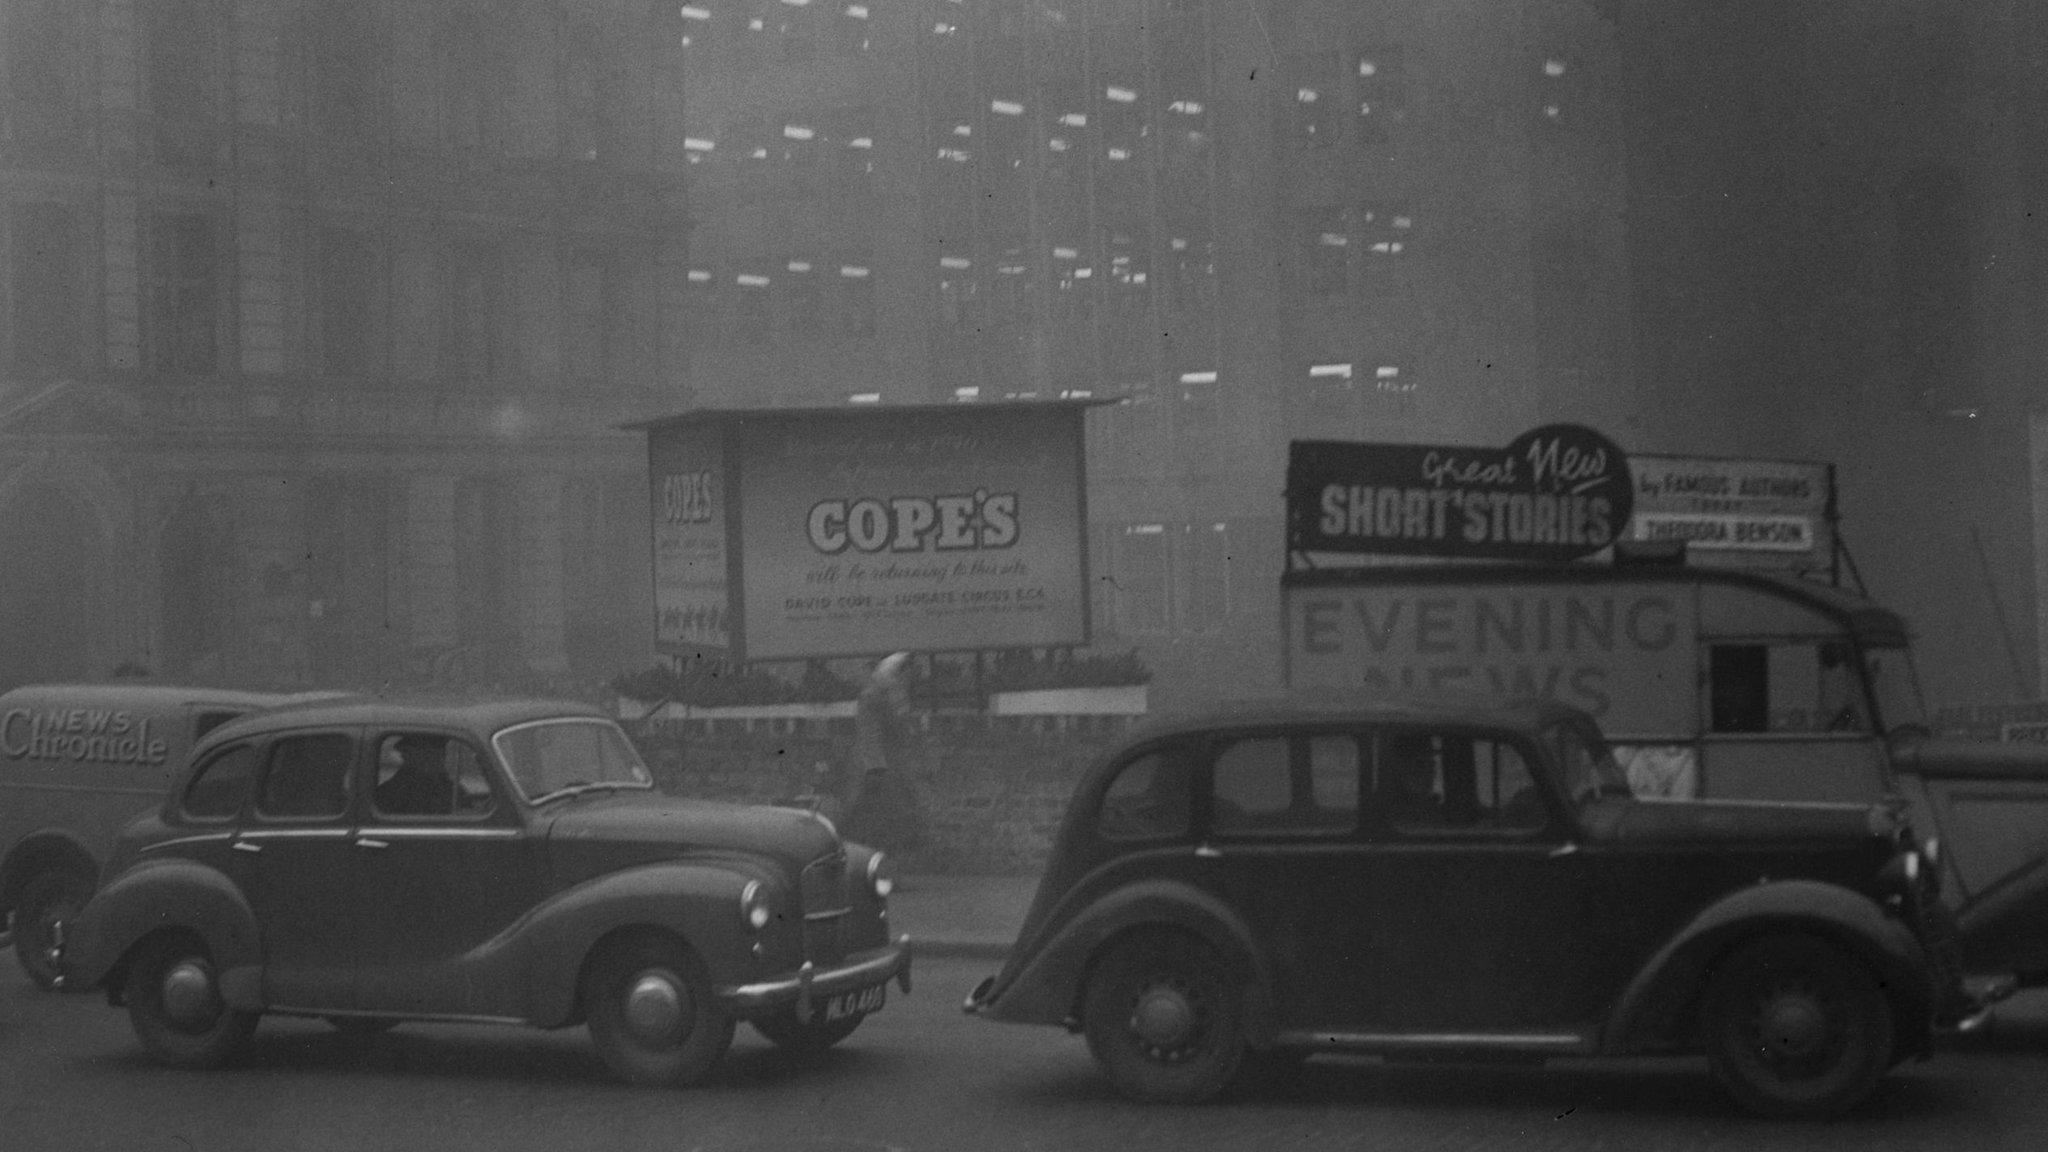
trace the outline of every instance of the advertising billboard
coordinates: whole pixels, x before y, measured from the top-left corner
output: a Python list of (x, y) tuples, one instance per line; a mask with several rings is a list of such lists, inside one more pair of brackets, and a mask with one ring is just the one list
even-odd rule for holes
[(1695, 731), (1697, 607), (1691, 596), (1669, 584), (1605, 583), (1581, 587), (1502, 584), (1387, 584), (1382, 586), (1290, 588), (1284, 597), (1289, 684), (1360, 689), (1380, 695), (1445, 692), (1502, 697), (1545, 697), (1564, 701), (1596, 716), (1611, 736)]
[(834, 409), (705, 410), (647, 424), (653, 494), (658, 649), (679, 655), (711, 647), (737, 660), (809, 659), (882, 653), (1076, 645), (1088, 642), (1083, 431), (1086, 402), (1062, 402)]
[(1758, 568), (1812, 569), (1832, 563), (1833, 468), (1813, 462), (1683, 457), (1635, 454), (1628, 458), (1635, 480), (1634, 513), (1624, 538), (1643, 541), (1683, 541), (1694, 561)]
[(1504, 448), (1489, 448), (1296, 440), (1290, 446), (1286, 495), (1289, 551), (1477, 559), (1570, 560), (1610, 546), (1630, 516), (1632, 493), (1627, 455), (1598, 432), (1578, 425), (1554, 424), (1528, 431)]

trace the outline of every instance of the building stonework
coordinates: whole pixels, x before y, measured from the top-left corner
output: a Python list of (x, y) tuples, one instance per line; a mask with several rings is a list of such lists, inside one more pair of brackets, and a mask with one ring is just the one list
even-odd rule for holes
[[(0, 683), (145, 671), (165, 677), (268, 686), (454, 683), (587, 689), (649, 661), (645, 577), (617, 563), (563, 572), (569, 540), (594, 537), (564, 514), (564, 491), (642, 486), (639, 447), (618, 423), (688, 405), (688, 368), (676, 343), (644, 335), (680, 331), (679, 297), (627, 274), (650, 253), (687, 250), (680, 151), (658, 141), (652, 110), (677, 106), (681, 82), (659, 7), (621, 0), (414, 3), (409, 0), (0, 0), (0, 523), (13, 555), (0, 572)], [(606, 503), (607, 515), (643, 521), (630, 499)]]
[[(1096, 646), (1142, 652), (1164, 707), (1277, 685), (1281, 470), (1292, 438), (1495, 445), (1550, 420), (1592, 424), (1633, 451), (1836, 461), (1846, 536), (1873, 594), (1915, 622), (1936, 704), (2037, 692), (2048, 639), (2030, 422), (2040, 407), (2039, 287), (2046, 90), (2025, 65), (2048, 34), (2048, 7), (1906, 0), (1672, 5), (1659, 0), (1056, 0), (1035, 4), (757, 4), (747, 0), (0, 0), (0, 530), (38, 546), (0, 564), (0, 684), (135, 665), (165, 675), (322, 683), (593, 684), (651, 661), (641, 445), (617, 425), (690, 407), (1120, 396), (1089, 418), (1089, 551)], [(50, 460), (82, 454), (111, 484), (85, 489)], [(95, 516), (116, 535), (60, 530)], [(82, 565), (124, 582), (60, 578)]]

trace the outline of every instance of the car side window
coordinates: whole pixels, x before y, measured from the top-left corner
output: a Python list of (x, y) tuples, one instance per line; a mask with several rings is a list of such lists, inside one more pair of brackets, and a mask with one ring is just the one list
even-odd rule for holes
[(282, 737), (273, 744), (256, 806), (259, 816), (298, 819), (334, 818), (344, 814), (348, 805), (348, 776), (354, 760), (355, 739), (344, 733), (325, 733)]
[(1482, 735), (1460, 732), (1401, 731), (1384, 734), (1377, 744), (1375, 803), (1381, 824), (1398, 834), (1445, 834), (1457, 836), (1526, 835), (1544, 828), (1548, 812), (1527, 759), (1513, 743)]
[(488, 814), (493, 808), (492, 793), (478, 753), (472, 745), (455, 737), (429, 733), (395, 733), (382, 736), (377, 743), (377, 776), (371, 791), (372, 809), (378, 816), (397, 817), (478, 819)]
[(1359, 757), (1356, 738), (1334, 735), (1254, 736), (1233, 741), (1220, 749), (1213, 763), (1211, 827), (1219, 834), (1271, 833), (1293, 834), (1349, 830), (1355, 826), (1358, 802)]
[(1105, 839), (1122, 840), (1162, 838), (1185, 834), (1191, 827), (1190, 777), (1184, 753), (1178, 748), (1156, 749), (1139, 755), (1123, 766), (1107, 788), (1097, 820), (1098, 833)]
[(258, 753), (253, 745), (241, 744), (220, 751), (201, 766), (187, 787), (181, 803), (181, 812), (190, 819), (215, 820), (230, 818), (239, 812), (249, 793), (258, 762)]

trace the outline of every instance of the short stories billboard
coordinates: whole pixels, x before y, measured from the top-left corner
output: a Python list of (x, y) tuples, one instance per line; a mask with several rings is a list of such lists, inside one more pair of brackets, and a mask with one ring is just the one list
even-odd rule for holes
[(1641, 541), (1683, 541), (1695, 562), (1758, 568), (1811, 569), (1829, 565), (1833, 558), (1833, 467), (1813, 462), (1685, 457), (1636, 454), (1628, 457), (1635, 484), (1634, 511), (1624, 538)]
[(1610, 546), (1629, 519), (1633, 494), (1626, 454), (1598, 432), (1578, 425), (1558, 424), (1532, 429), (1503, 448), (1490, 448), (1295, 440), (1290, 447), (1286, 495), (1290, 553), (1337, 553), (1469, 559), (1570, 560)]
[(977, 405), (785, 410), (705, 410), (643, 425), (649, 436), (653, 520), (657, 647), (675, 655), (714, 649), (739, 660), (805, 659), (886, 653), (1082, 644), (1088, 641), (1082, 401)]

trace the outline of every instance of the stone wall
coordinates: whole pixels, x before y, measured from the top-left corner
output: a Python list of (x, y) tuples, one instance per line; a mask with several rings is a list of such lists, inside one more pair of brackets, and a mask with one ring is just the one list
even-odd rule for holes
[[(1095, 755), (1122, 733), (1122, 721), (995, 720), (977, 717), (952, 724), (940, 719), (925, 733), (926, 766), (915, 774), (928, 820), (929, 843), (921, 851), (895, 853), (899, 870), (968, 874), (1031, 875), (1041, 870), (1072, 791)], [(813, 792), (819, 765), (850, 765), (853, 745), (852, 722), (755, 724), (749, 729), (736, 722), (710, 726), (694, 723), (648, 726), (635, 736), (666, 791), (683, 796), (765, 803)]]

